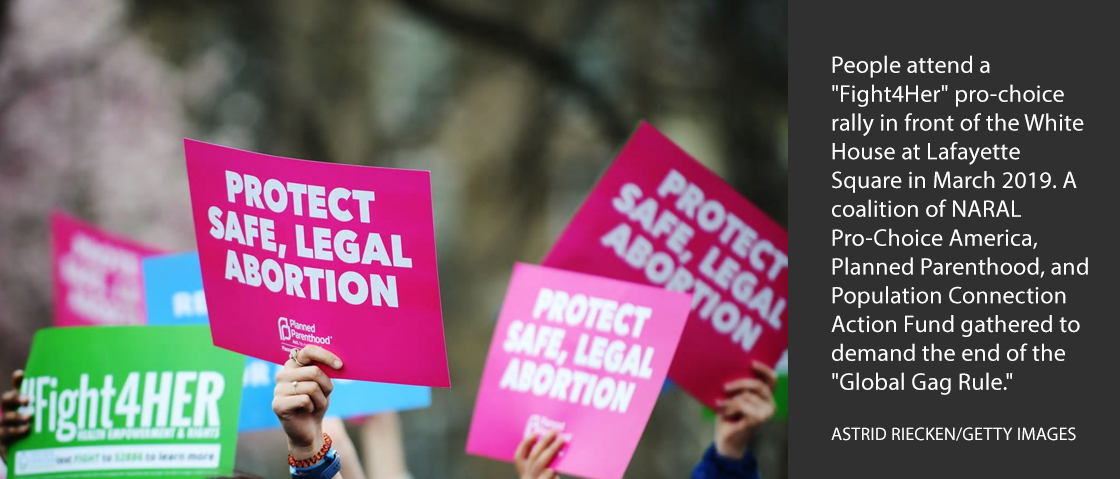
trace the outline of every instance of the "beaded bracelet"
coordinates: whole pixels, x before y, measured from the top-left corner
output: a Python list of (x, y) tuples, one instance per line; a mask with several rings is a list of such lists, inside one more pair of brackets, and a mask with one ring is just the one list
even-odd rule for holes
[(341, 459), (336, 450), (332, 447), (322, 461), (307, 468), (298, 469), (290, 466), (289, 471), (292, 479), (333, 479), (341, 468)]
[(321, 450), (313, 456), (307, 459), (297, 460), (290, 454), (288, 456), (288, 462), (291, 467), (300, 468), (307, 468), (320, 462), (324, 459), (331, 448), (332, 444), (332, 440), (328, 434), (324, 433), (323, 432), (324, 444)]

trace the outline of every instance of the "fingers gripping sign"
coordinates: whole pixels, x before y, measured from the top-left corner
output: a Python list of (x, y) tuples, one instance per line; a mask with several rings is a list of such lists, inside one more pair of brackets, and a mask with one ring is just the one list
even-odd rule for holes
[(528, 436), (521, 442), (516, 451), (514, 461), (521, 479), (559, 479), (558, 475), (550, 466), (566, 442), (558, 436), (557, 431), (551, 431), (547, 435), (539, 436), (534, 434)]
[(0, 459), (6, 459), (6, 448), (14, 442), (28, 435), (30, 431), (31, 416), (23, 413), (21, 409), (29, 404), (29, 398), (19, 392), (24, 374), (22, 370), (16, 370), (12, 376), (12, 389), (3, 393), (0, 397), (0, 411), (4, 411), (0, 419)]
[(771, 392), (776, 388), (778, 377), (777, 372), (773, 369), (755, 361), (752, 365), (752, 369), (769, 388)]
[(276, 376), (276, 384), (274, 391), (273, 410), (277, 415), (288, 438), (289, 446), (295, 458), (304, 452), (308, 458), (321, 448), (323, 443), (322, 422), (329, 406), (329, 397), (333, 389), (333, 383), (319, 366), (325, 365), (334, 369), (342, 368), (342, 361), (334, 354), (318, 346), (311, 345), (299, 350), (294, 350), (284, 367)]
[(717, 400), (716, 449), (721, 456), (737, 459), (743, 457), (755, 431), (764, 423), (772, 417), (776, 409), (773, 393), (777, 380), (777, 375), (772, 369), (756, 361), (751, 368), (757, 377), (740, 379), (724, 385), (728, 399)]
[(298, 367), (302, 367), (310, 365), (314, 362), (325, 364), (336, 370), (342, 368), (343, 364), (340, 358), (323, 348), (315, 345), (309, 345), (299, 349), (293, 349), (294, 353), (291, 357), (288, 363), (285, 364), (285, 368)]

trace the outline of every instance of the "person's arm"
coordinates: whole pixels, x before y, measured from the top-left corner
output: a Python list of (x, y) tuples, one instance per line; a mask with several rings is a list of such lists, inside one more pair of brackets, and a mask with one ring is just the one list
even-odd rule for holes
[(558, 436), (557, 431), (552, 431), (542, 437), (533, 434), (527, 437), (522, 441), (515, 452), (515, 466), (521, 479), (559, 479), (557, 472), (549, 467), (566, 442)]
[(770, 368), (755, 362), (751, 367), (760, 379), (751, 378), (734, 381), (724, 387), (730, 398), (717, 401), (715, 441), (706, 451), (700, 462), (693, 471), (692, 479), (760, 479), (756, 459), (749, 449), (749, 445), (757, 429), (773, 416), (776, 408), (773, 396), (773, 390), (776, 384), (776, 373)]
[(362, 438), (364, 453), (363, 459), (366, 467), (367, 477), (371, 479), (407, 479), (411, 478), (406, 464), (398, 413), (393, 412), (373, 415), (365, 419), (361, 426)]
[(760, 479), (756, 461), (751, 451), (746, 451), (742, 457), (736, 458), (723, 456), (718, 453), (713, 443), (705, 452), (701, 460), (693, 470), (692, 479)]
[(20, 413), (20, 408), (29, 405), (29, 398), (20, 394), (20, 388), (24, 374), (23, 370), (15, 370), (12, 375), (12, 389), (0, 395), (0, 411), (4, 411), (0, 417), (0, 459), (7, 463), (8, 459), (7, 454), (8, 447), (14, 442), (27, 436), (30, 431), (30, 422), (33, 416)]
[(311, 345), (294, 352), (276, 377), (277, 384), (274, 391), (273, 410), (278, 417), (287, 437), (289, 456), (293, 478), (326, 479), (343, 479), (340, 471), (341, 461), (333, 447), (327, 443), (328, 437), (323, 434), (323, 418), (329, 406), (329, 396), (333, 389), (333, 383), (318, 365), (324, 365), (337, 369), (342, 368), (342, 361), (332, 353), (318, 346)]

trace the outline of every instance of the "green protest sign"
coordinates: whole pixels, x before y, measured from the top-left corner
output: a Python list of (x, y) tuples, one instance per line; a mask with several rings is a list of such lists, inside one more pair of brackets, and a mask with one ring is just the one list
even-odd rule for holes
[(234, 463), (244, 357), (213, 346), (207, 326), (162, 327), (118, 326), (43, 329), (35, 336), (20, 392), (31, 398), (31, 405), (24, 410), (33, 414), (30, 436), (15, 443), (9, 454), (9, 475), (13, 478), (167, 477), (200, 478), (231, 474)]

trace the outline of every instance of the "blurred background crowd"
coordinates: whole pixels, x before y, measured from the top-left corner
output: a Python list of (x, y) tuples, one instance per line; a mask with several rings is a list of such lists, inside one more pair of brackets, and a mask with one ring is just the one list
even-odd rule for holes
[[(639, 120), (647, 119), (785, 227), (787, 223), (787, 8), (785, 0), (379, 0), (318, 2), (307, 0), (0, 0), (0, 378), (23, 366), (34, 331), (52, 324), (47, 213), (62, 208), (112, 231), (169, 251), (194, 250), (182, 145), (185, 137), (276, 155), (333, 162), (431, 170), (445, 328), (453, 388), (433, 391), (431, 408), (401, 414), (409, 469), (416, 478), (513, 477), (512, 466), (463, 453), (485, 355), (513, 262), (538, 263)], [(712, 438), (712, 425), (697, 402), (676, 388), (661, 395), (626, 477), (686, 477)], [(283, 478), (284, 437), (277, 431), (241, 436), (237, 469)], [(774, 421), (761, 432), (756, 449), (765, 478), (786, 478), (786, 422)]]

